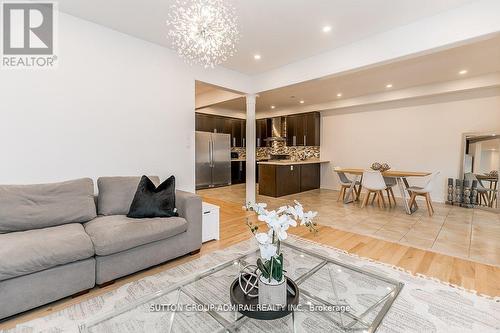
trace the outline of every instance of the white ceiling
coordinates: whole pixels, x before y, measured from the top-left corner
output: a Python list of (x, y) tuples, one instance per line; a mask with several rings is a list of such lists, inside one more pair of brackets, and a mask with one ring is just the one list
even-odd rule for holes
[[(358, 71), (309, 81), (260, 93), (257, 99), (257, 111), (271, 111), (271, 105), (275, 106), (274, 112), (301, 106), (314, 105), (342, 99), (346, 99), (389, 91), (396, 90), (472, 77), (491, 73), (500, 72), (500, 35), (488, 39), (426, 55)], [(245, 109), (245, 101), (241, 98), (218, 104), (218, 108), (241, 111)], [(468, 71), (465, 75), (460, 75), (459, 71), (464, 69)], [(390, 89), (386, 88), (387, 83), (394, 86)], [(337, 97), (337, 93), (342, 93), (341, 98)], [(300, 104), (299, 100), (304, 100), (304, 104)]]
[[(247, 74), (257, 74), (316, 55), (379, 33), (452, 9), (472, 0), (229, 0), (235, 5), (239, 19), (241, 39), (237, 47), (238, 53), (222, 66)], [(111, 28), (124, 33), (168, 47), (166, 19), (171, 0), (59, 0), (59, 9), (64, 12)], [(329, 24), (333, 30), (328, 33), (322, 33), (322, 27)], [(263, 57), (257, 62), (252, 56), (257, 53)]]

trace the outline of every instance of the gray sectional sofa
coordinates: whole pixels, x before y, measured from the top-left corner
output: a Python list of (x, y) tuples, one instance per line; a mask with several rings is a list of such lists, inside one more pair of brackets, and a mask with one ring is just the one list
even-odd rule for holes
[[(81, 179), (51, 184), (29, 185), (0, 185), (0, 319), (13, 315), (86, 290), (138, 271), (201, 249), (201, 234), (202, 206), (200, 197), (190, 193), (176, 190), (176, 205), (180, 217), (136, 219), (126, 217), (141, 177), (103, 177), (98, 179), (98, 197), (94, 198), (94, 185), (92, 179)], [(151, 177), (154, 183), (160, 183), (158, 177)]]

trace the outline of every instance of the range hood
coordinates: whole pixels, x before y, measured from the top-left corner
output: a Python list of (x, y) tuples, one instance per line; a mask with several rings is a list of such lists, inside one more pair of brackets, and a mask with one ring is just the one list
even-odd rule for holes
[(271, 136), (265, 139), (263, 140), (267, 142), (280, 141), (286, 141), (285, 137), (283, 134), (285, 133), (286, 123), (286, 118), (284, 117), (273, 117), (270, 121), (270, 125), (268, 122), (268, 129), (270, 126), (271, 130)]

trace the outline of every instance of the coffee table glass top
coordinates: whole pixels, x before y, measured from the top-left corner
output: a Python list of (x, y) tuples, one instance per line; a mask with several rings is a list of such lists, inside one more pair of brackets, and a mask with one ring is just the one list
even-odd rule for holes
[[(402, 283), (320, 255), (287, 243), (282, 243), (282, 250), (284, 254), (286, 275), (297, 283), (300, 289), (299, 308), (290, 315), (280, 319), (268, 321), (252, 319), (245, 317), (230, 308), (229, 287), (244, 266), (255, 263), (260, 253), (256, 251), (197, 274), (165, 289), (138, 299), (88, 322), (80, 327), (81, 333), (118, 332), (267, 332), (374, 332), (378, 327), (402, 288)], [(339, 307), (347, 310), (338, 312)]]

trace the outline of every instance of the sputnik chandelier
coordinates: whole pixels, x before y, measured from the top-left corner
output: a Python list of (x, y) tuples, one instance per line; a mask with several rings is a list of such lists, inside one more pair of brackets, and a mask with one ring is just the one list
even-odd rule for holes
[(213, 67), (225, 61), (236, 52), (236, 44), (239, 38), (239, 34), (236, 15), (234, 7), (223, 0), (175, 0), (170, 9), (167, 23), (170, 29), (168, 34), (174, 48), (181, 57), (189, 64), (199, 64), (205, 67)]

